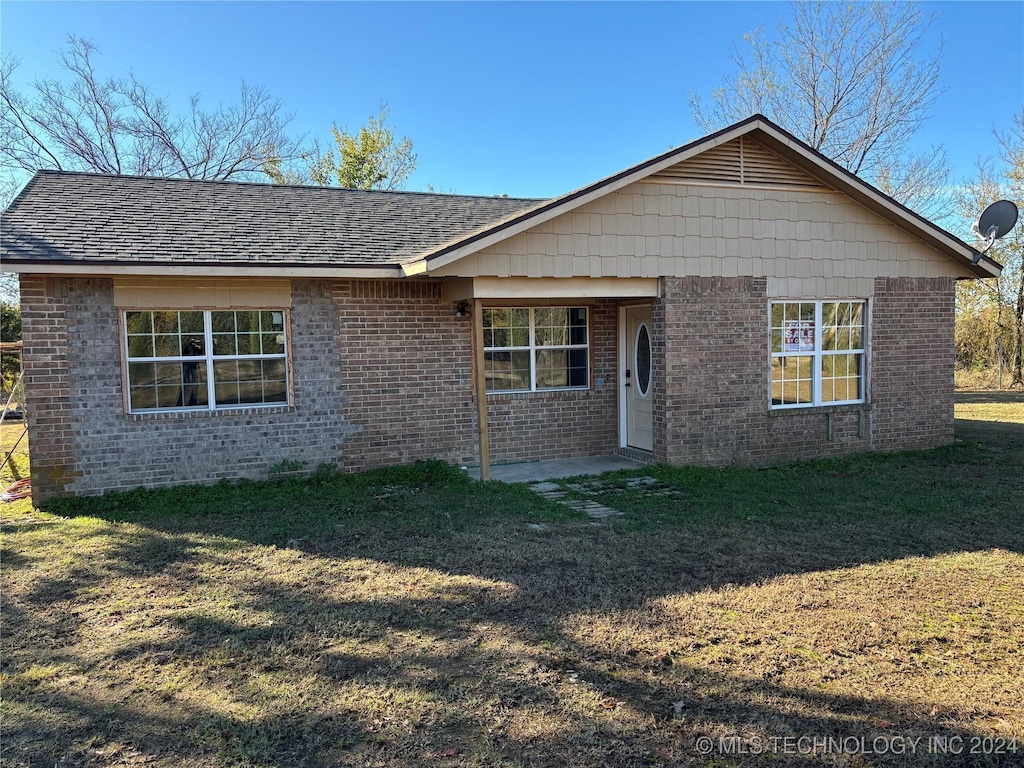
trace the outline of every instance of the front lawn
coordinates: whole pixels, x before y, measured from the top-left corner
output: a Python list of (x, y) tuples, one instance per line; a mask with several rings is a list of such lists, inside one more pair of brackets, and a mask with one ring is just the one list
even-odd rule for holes
[(26, 501), (2, 506), (3, 766), (478, 766), (1019, 765), (1024, 753), (1024, 396), (961, 395), (957, 433), (967, 441), (937, 451), (866, 456), (761, 469), (652, 468), (563, 483), (571, 498), (591, 498), (624, 514), (595, 521), (519, 486), (472, 483), (454, 469), (432, 464), (356, 475), (135, 493), (79, 500), (40, 513)]

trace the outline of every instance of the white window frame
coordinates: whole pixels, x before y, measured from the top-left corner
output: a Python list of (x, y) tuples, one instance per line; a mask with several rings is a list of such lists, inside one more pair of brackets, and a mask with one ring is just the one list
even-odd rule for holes
[[(823, 299), (792, 298), (788, 299), (774, 299), (768, 304), (769, 349), (770, 357), (768, 377), (768, 397), (771, 410), (800, 409), (862, 404), (866, 402), (868, 388), (869, 300), (861, 298), (841, 298)], [(778, 304), (814, 304), (814, 337), (813, 350), (794, 352), (777, 352), (772, 349), (773, 309)], [(822, 316), (823, 304), (849, 303), (862, 305), (861, 347), (856, 349), (826, 350), (822, 348)], [(811, 371), (812, 375), (812, 403), (791, 403), (777, 404), (773, 402), (772, 360), (788, 357), (812, 357)], [(860, 357), (859, 390), (860, 396), (855, 399), (822, 401), (823, 362), (826, 356), (855, 355)]]
[[(287, 309), (279, 307), (262, 307), (203, 310), (192, 308), (165, 307), (159, 308), (122, 309), (120, 315), (124, 366), (123, 370), (124, 398), (127, 411), (131, 414), (144, 414), (277, 408), (286, 407), (291, 404), (291, 369), (288, 353), (290, 316)], [(138, 312), (202, 312), (203, 319), (204, 354), (200, 356), (130, 357), (130, 351), (127, 315)], [(133, 408), (131, 398), (131, 366), (135, 363), (202, 363), (206, 365), (207, 377), (206, 385), (207, 405), (172, 407)], [(285, 378), (285, 401), (218, 404), (216, 398), (214, 369), (215, 363), (233, 360), (280, 360), (284, 362)], [(270, 312), (282, 314), (282, 353), (273, 353), (218, 355), (214, 353), (212, 316), (214, 312)]]
[[(561, 305), (540, 307), (520, 306), (486, 306), (483, 310), (529, 310), (529, 346), (484, 346), (480, 364), (485, 367), (485, 379), (486, 377), (486, 353), (491, 352), (529, 351), (530, 371), (530, 387), (517, 389), (487, 389), (487, 394), (506, 394), (536, 392), (552, 392), (572, 390), (586, 390), (590, 388), (591, 378), (591, 367), (590, 338), (592, 313), (591, 307), (583, 305)], [(561, 387), (537, 387), (536, 362), (538, 350), (583, 350), (587, 352), (586, 384)], [(536, 332), (535, 313), (536, 309), (549, 309), (582, 310), (586, 312), (586, 344), (546, 345), (536, 344)]]

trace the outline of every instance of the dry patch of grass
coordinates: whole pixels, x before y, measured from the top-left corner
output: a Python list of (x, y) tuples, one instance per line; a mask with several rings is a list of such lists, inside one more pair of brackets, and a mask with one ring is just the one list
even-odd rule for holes
[[(937, 451), (855, 458), (762, 470), (654, 469), (678, 495), (655, 496), (610, 483), (598, 498), (627, 513), (598, 526), (519, 487), (475, 484), (438, 465), (346, 477), (133, 494), (88, 500), (47, 513), (13, 505), (3, 508), (3, 762), (5, 766), (438, 766), (1017, 765), (1024, 759), (1024, 622), (1023, 429), (1010, 402), (999, 424), (965, 419), (972, 442)], [(938, 753), (934, 737), (962, 738), (959, 756)], [(797, 737), (833, 738), (831, 749), (800, 750)], [(915, 751), (892, 751), (916, 738)]]
[(1024, 424), (1024, 392), (992, 391), (964, 391), (957, 394), (956, 418), (965, 420), (1004, 423)]

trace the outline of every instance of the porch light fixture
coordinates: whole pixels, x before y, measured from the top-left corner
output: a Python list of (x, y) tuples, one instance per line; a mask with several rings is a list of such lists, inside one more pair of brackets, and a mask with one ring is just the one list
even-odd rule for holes
[(470, 306), (468, 301), (462, 301), (457, 305), (455, 313), (455, 317), (469, 317), (470, 313)]

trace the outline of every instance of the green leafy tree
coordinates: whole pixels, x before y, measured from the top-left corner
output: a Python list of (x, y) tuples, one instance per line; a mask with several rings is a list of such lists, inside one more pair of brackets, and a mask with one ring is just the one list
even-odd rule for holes
[(412, 141), (406, 136), (399, 138), (392, 126), (388, 124), (389, 109), (386, 103), (381, 103), (377, 116), (370, 116), (367, 123), (353, 133), (333, 125), (331, 130), (334, 146), (325, 150), (317, 143), (303, 154), (301, 160), (305, 170), (297, 170), (275, 156), (266, 163), (263, 170), (275, 183), (290, 184), (311, 183), (322, 186), (336, 186), (348, 188), (394, 190), (403, 188), (409, 176), (415, 168), (417, 160)]
[[(0, 342), (7, 343), (20, 341), (22, 337), (21, 318), (21, 310), (18, 304), (0, 300)], [(5, 400), (17, 380), (20, 369), (20, 355), (16, 352), (0, 353), (0, 394)]]
[(941, 192), (949, 173), (944, 149), (914, 153), (909, 144), (928, 116), (938, 93), (940, 49), (928, 54), (923, 38), (930, 23), (916, 2), (793, 2), (792, 21), (778, 24), (776, 35), (769, 37), (762, 28), (744, 36), (745, 48), (732, 53), (736, 69), (712, 93), (708, 104), (695, 92), (689, 101), (696, 121), (708, 133), (760, 112), (842, 166), (869, 181), (895, 199), (925, 215), (938, 218), (948, 213), (949, 201)]

